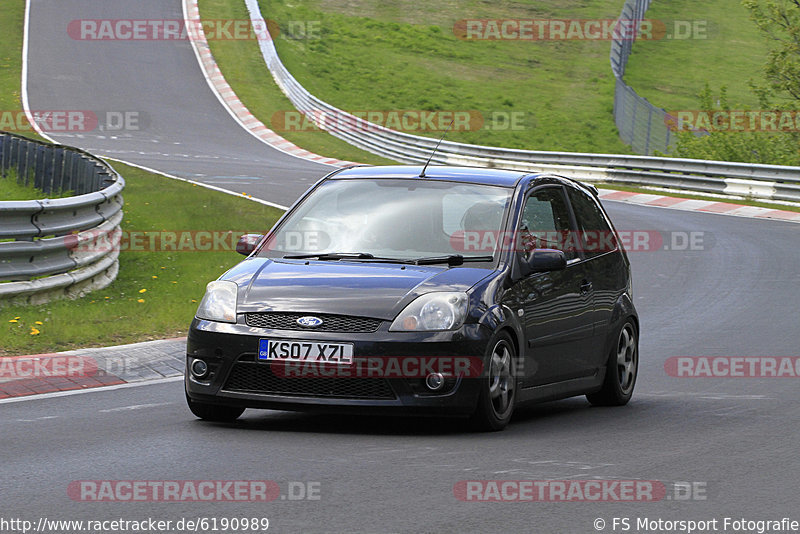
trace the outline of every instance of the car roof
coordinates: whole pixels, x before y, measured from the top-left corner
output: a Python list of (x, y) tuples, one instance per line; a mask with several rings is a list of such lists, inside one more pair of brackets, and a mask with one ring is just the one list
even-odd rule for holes
[(370, 178), (403, 179), (417, 178), (423, 180), (438, 180), (510, 187), (516, 186), (522, 178), (530, 174), (526, 172), (472, 167), (434, 166), (429, 166), (425, 172), (425, 178), (418, 178), (423, 166), (411, 166), (397, 165), (395, 166), (359, 166), (347, 168), (331, 176), (332, 179)]
[(355, 179), (360, 178), (437, 180), (507, 187), (514, 188), (524, 177), (531, 177), (533, 185), (543, 182), (558, 182), (580, 187), (596, 197), (598, 192), (595, 186), (571, 178), (550, 174), (542, 174), (508, 170), (477, 167), (435, 166), (429, 166), (425, 171), (425, 178), (418, 178), (424, 166), (400, 165), (381, 166), (363, 165), (356, 165), (351, 167), (347, 167), (330, 175), (328, 179)]

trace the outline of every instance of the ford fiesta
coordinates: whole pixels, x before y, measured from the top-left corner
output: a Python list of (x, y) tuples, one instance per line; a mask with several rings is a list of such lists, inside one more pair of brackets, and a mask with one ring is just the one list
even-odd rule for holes
[(188, 335), (185, 387), (188, 406), (199, 419), (233, 421), (247, 408), (290, 410), (324, 410), (469, 417), (479, 429), (498, 430), (506, 426), (517, 404), (583, 395), (594, 405), (624, 405), (631, 399), (637, 375), (639, 323), (632, 299), (629, 260), (592, 186), (552, 175), (453, 167), (364, 166), (335, 171), (318, 182), (263, 236), (243, 236), (238, 247), (248, 257), (208, 286)]

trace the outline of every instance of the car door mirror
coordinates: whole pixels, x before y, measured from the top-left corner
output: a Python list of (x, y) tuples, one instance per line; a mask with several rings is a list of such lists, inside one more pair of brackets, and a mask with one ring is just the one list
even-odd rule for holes
[(525, 275), (536, 273), (562, 270), (566, 268), (566, 259), (563, 251), (554, 249), (534, 249), (525, 262), (526, 270)]
[(243, 255), (248, 256), (254, 251), (256, 246), (264, 236), (260, 234), (243, 234), (239, 239), (236, 245), (236, 251)]

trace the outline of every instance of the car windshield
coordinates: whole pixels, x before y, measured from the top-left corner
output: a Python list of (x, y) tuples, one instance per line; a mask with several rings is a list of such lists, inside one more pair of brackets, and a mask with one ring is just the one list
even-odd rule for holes
[[(270, 257), (317, 256), (328, 260), (351, 259), (355, 260), (384, 259), (414, 260), (462, 256), (465, 261), (489, 261), (496, 256), (498, 236), (503, 227), (512, 189), (486, 185), (417, 179), (361, 179), (331, 180), (323, 183), (286, 217), (258, 254)], [(480, 243), (481, 247), (464, 246), (474, 241)]]

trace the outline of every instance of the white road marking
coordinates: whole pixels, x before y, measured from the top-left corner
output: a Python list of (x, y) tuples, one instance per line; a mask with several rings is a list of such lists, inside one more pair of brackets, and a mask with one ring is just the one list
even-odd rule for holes
[(114, 408), (99, 410), (100, 413), (107, 413), (125, 411), (130, 411), (168, 405), (173, 403), (150, 403), (146, 404), (132, 405)]
[(60, 397), (122, 389), (182, 381), (184, 376), (176, 376), (167, 378), (137, 382), (128, 383), (94, 388), (90, 388), (79, 390), (64, 391), (19, 397), (8, 398), (0, 400), (0, 404), (12, 403), (36, 400), (48, 399)]
[(58, 418), (58, 416), (43, 416), (38, 418), (30, 419), (18, 419), (15, 421), (22, 422), (37, 422), (37, 421), (53, 419)]

